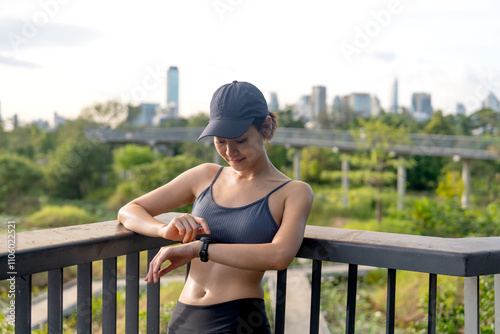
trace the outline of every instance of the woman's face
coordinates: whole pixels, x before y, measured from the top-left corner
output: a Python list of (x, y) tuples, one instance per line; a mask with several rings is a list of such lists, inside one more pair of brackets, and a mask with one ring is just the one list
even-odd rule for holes
[(240, 171), (252, 165), (265, 153), (264, 140), (262, 134), (258, 132), (254, 126), (251, 126), (247, 132), (238, 138), (234, 139), (229, 139), (218, 137), (214, 137), (214, 144), (218, 152), (233, 169)]

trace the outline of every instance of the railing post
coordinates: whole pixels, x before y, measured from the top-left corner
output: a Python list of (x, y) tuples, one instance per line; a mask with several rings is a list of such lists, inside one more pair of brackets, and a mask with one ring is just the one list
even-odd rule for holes
[(464, 298), (465, 326), (465, 334), (475, 334), (479, 333), (479, 279), (478, 275), (473, 277), (465, 277), (464, 284)]
[(500, 334), (500, 274), (496, 274), (495, 276), (494, 274), (494, 281), (495, 301), (495, 334)]
[(321, 289), (321, 280), (322, 260), (313, 260), (312, 265), (312, 281), (311, 283), (312, 287), (311, 292), (311, 302), (310, 325), (310, 334), (318, 334), (319, 332), (320, 311)]
[(428, 305), (428, 334), (436, 334), (436, 310), (437, 288), (437, 274), (429, 274), (429, 295), (428, 300), (429, 298)]
[(126, 255), (126, 308), (125, 327), (126, 334), (135, 334), (139, 332), (139, 323), (138, 319), (139, 313), (139, 253), (132, 253)]
[[(157, 283), (152, 283), (148, 284), (147, 289), (147, 334), (159, 334), (159, 318), (160, 296), (160, 282)], [(159, 248), (148, 250), (148, 266), (158, 252)]]
[(395, 318), (395, 306), (396, 284), (396, 269), (388, 269), (387, 295), (387, 303), (386, 326), (386, 334), (394, 334)]
[(348, 290), (347, 295), (346, 318), (346, 327), (345, 334), (355, 334), (355, 319), (356, 303), (357, 287), (358, 265), (354, 264), (349, 264), (348, 275)]
[(48, 333), (63, 333), (63, 269), (58, 269), (52, 270), (48, 272), (48, 293), (47, 291), (48, 299)]
[(106, 334), (111, 333), (116, 333), (117, 300), (117, 257), (103, 259), (103, 271), (102, 294), (102, 332)]
[(78, 334), (90, 334), (92, 327), (92, 263), (79, 264), (77, 270), (77, 330)]
[(284, 334), (285, 330), (285, 315), (286, 295), (287, 273), (287, 269), (277, 271), (277, 278), (276, 299), (276, 303), (275, 326), (275, 334)]
[(21, 333), (22, 334), (31, 332), (31, 299), (32, 275), (27, 275), (25, 276), (20, 276), (15, 278), (16, 289), (15, 296), (15, 317), (15, 334)]

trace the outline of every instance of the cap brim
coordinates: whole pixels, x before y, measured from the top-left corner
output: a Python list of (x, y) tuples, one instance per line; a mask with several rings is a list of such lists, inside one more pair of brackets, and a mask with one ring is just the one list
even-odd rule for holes
[(232, 139), (237, 138), (241, 136), (249, 129), (253, 122), (254, 118), (248, 119), (230, 120), (218, 119), (210, 122), (205, 128), (197, 140), (198, 141), (203, 138), (209, 136), (214, 136), (223, 138)]

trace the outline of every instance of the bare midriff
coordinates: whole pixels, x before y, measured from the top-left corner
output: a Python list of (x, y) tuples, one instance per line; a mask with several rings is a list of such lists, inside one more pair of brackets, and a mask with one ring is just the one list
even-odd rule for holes
[(213, 262), (202, 262), (198, 259), (193, 259), (191, 265), (190, 273), (179, 299), (180, 302), (191, 305), (211, 305), (244, 298), (263, 298), (264, 294), (261, 282), (265, 271), (253, 271), (235, 268)]

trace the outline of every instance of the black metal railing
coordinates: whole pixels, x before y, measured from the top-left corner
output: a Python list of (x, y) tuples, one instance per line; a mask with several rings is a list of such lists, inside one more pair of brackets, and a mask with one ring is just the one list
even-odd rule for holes
[[(0, 281), (15, 276), (15, 333), (29, 333), (31, 329), (31, 278), (34, 273), (48, 272), (48, 312), (47, 321), (49, 333), (63, 333), (63, 267), (77, 265), (77, 333), (92, 333), (92, 261), (103, 260), (103, 306), (102, 327), (103, 333), (115, 333), (117, 308), (117, 256), (126, 255), (126, 333), (137, 333), (139, 329), (139, 251), (148, 250), (148, 262), (161, 247), (175, 242), (159, 238), (146, 237), (127, 230), (116, 221), (98, 223), (19, 233), (15, 235), (15, 257), (6, 249), (0, 250)], [(494, 274), (498, 292), (500, 283), (500, 237), (452, 239), (350, 230), (315, 226), (307, 226), (305, 238), (296, 257), (312, 259), (310, 333), (319, 333), (321, 281), (323, 261), (348, 264), (348, 290), (346, 310), (346, 333), (355, 333), (356, 299), (358, 266), (364, 265), (388, 269), (386, 333), (394, 333), (396, 282), (397, 269), (429, 273), (428, 333), (436, 333), (436, 307), (437, 275), (464, 276), (465, 333), (479, 333), (479, 276)], [(276, 334), (285, 332), (285, 312), (287, 269), (277, 273), (274, 325)], [(159, 284), (149, 284), (147, 288), (147, 333), (159, 333)], [(169, 222), (178, 213), (168, 213), (158, 216), (159, 221)], [(495, 302), (496, 319), (500, 319), (500, 304), (497, 291)], [(8, 235), (1, 235), (1, 244), (7, 245)], [(496, 320), (497, 333), (500, 329)]]

